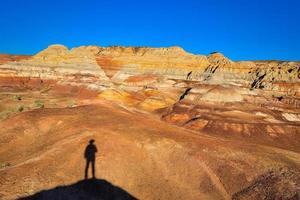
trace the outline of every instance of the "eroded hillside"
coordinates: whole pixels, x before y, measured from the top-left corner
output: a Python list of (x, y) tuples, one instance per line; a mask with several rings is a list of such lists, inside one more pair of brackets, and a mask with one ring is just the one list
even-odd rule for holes
[[(90, 139), (95, 139), (99, 152), (96, 158), (96, 168), (98, 183), (117, 191), (124, 190), (124, 194), (140, 199), (296, 199), (300, 197), (300, 139), (300, 63), (283, 61), (232, 61), (220, 53), (213, 53), (207, 56), (190, 54), (179, 47), (161, 48), (133, 47), (109, 47), (87, 46), (69, 49), (61, 45), (53, 45), (33, 56), (23, 57), (5, 55), (0, 57), (0, 199), (13, 199), (32, 195), (43, 190), (48, 190), (41, 194), (50, 195), (55, 191), (68, 190), (64, 199), (80, 199), (79, 193), (76, 189), (82, 183), (85, 162), (83, 155), (84, 148)], [(57, 190), (51, 188), (68, 185)], [(74, 187), (78, 196), (71, 192)]]

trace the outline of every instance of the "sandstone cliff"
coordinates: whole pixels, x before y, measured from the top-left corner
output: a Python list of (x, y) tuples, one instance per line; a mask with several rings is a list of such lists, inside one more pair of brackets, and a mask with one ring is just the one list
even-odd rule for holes
[(97, 65), (95, 58), (92, 52), (92, 48), (87, 47), (82, 50), (82, 48), (76, 48), (69, 50), (65, 47), (61, 45), (53, 45), (40, 52), (31, 58), (27, 60), (23, 60), (18, 62), (10, 62), (0, 66), (0, 76), (5, 77), (27, 77), (45, 79), (49, 79), (56, 80), (62, 83), (69, 84), (84, 85), (90, 88), (99, 89), (109, 86), (110, 84), (109, 80), (102, 69)]
[[(207, 56), (201, 55), (195, 55), (185, 52), (181, 47), (159, 48), (137, 47), (123, 47), (115, 46), (111, 47), (83, 46), (69, 50), (65, 47), (61, 45), (52, 45), (31, 58), (15, 62), (8, 62), (0, 66), (1, 72), (0, 76), (23, 76), (40, 77), (46, 79), (58, 79), (79, 84), (80, 81), (85, 83), (91, 87), (101, 89), (103, 85), (111, 85), (111, 82), (123, 83), (124, 81), (128, 83), (131, 76), (150, 76), (163, 77), (169, 79), (181, 79), (193, 81), (199, 81), (212, 84), (238, 85), (252, 89), (259, 89), (274, 92), (280, 95), (295, 96), (299, 97), (300, 93), (298, 85), (300, 81), (300, 62), (262, 61), (249, 61), (233, 62), (220, 53), (213, 53)], [(141, 82), (136, 84), (147, 85), (148, 81)], [(79, 80), (77, 75), (86, 77)]]

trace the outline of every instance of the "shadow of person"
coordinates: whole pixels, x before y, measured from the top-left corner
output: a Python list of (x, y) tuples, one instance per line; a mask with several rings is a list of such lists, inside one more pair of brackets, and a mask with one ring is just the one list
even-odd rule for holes
[(70, 185), (57, 186), (57, 187), (50, 189), (41, 191), (29, 196), (18, 198), (18, 200), (134, 200), (138, 199), (126, 191), (119, 187), (114, 185), (107, 181), (102, 179), (88, 179), (86, 180), (82, 180), (77, 182)]
[(85, 175), (85, 179), (88, 179), (88, 170), (90, 165), (91, 165), (92, 171), (92, 177), (94, 180), (95, 176), (95, 161), (96, 157), (95, 155), (97, 152), (98, 151), (96, 145), (94, 144), (95, 140), (93, 139), (91, 139), (85, 150), (84, 155), (84, 156), (86, 160)]

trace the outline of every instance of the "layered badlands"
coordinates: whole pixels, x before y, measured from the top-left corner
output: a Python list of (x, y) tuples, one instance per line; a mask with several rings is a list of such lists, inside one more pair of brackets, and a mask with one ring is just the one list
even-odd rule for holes
[[(0, 179), (0, 199), (15, 199), (41, 193), (50, 196), (57, 191), (56, 186), (65, 186), (57, 190), (65, 191), (64, 199), (101, 198), (92, 194), (80, 194), (69, 189), (84, 183), (73, 184), (83, 179), (84, 164), (83, 151), (89, 139), (94, 138), (99, 151), (96, 165), (97, 179), (102, 179), (130, 194), (125, 198), (153, 199), (300, 199), (300, 62), (276, 61), (247, 61), (233, 62), (220, 53), (213, 53), (207, 56), (188, 53), (179, 47), (161, 48), (135, 47), (109, 47), (87, 46), (69, 49), (61, 45), (53, 45), (33, 56), (16, 56), (4, 55), (0, 56)], [(101, 199), (111, 199), (111, 194), (106, 194)]]

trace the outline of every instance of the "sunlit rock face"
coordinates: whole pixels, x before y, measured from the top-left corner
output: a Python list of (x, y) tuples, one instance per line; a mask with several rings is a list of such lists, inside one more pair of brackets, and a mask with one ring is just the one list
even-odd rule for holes
[(93, 47), (82, 47), (76, 48), (69, 50), (65, 47), (61, 45), (52, 45), (37, 54), (30, 59), (25, 60), (17, 62), (11, 62), (1, 65), (2, 70), (1, 76), (8, 77), (6, 76), (15, 77), (27, 77), (38, 78), (43, 80), (52, 79), (66, 84), (83, 85), (89, 88), (94, 89), (100, 89), (109, 86), (110, 84), (109, 78), (106, 76), (104, 72), (97, 64), (93, 53), (94, 49)]
[[(43, 82), (51, 80), (63, 85), (70, 85), (84, 87), (99, 92), (98, 98), (123, 103), (144, 110), (162, 114), (162, 118), (172, 122), (173, 115), (178, 116), (182, 113), (177, 113), (177, 108), (189, 106), (188, 110), (184, 112), (184, 119), (188, 113), (190, 121), (194, 116), (202, 120), (203, 116), (193, 106), (209, 104), (227, 107), (232, 105), (240, 107), (236, 110), (252, 106), (259, 108), (264, 107), (281, 113), (279, 118), (274, 117), (269, 119), (273, 123), (284, 121), (291, 123), (297, 123), (298, 113), (294, 111), (300, 108), (300, 62), (276, 61), (246, 61), (234, 62), (217, 52), (212, 53), (208, 56), (191, 54), (178, 47), (160, 48), (111, 46), (113, 47), (83, 46), (70, 49), (61, 45), (53, 45), (31, 57), (12, 57), (10, 61), (7, 56), (2, 56), (2, 64), (0, 70), (1, 81), (6, 83), (13, 82), (19, 82), (24, 85), (32, 79)], [(193, 120), (194, 125), (198, 120)]]
[(33, 56), (25, 55), (18, 55), (4, 54), (0, 54), (0, 65), (10, 62), (14, 62), (22, 60), (25, 60), (30, 58)]
[[(111, 183), (139, 199), (297, 199), (300, 195), (300, 72), (300, 63), (284, 61), (233, 61), (217, 51), (206, 56), (190, 54), (179, 47), (160, 48), (115, 46), (111, 47), (85, 46), (70, 49), (61, 45), (52, 45), (33, 56), (0, 55), (0, 145), (0, 170), (0, 199), (11, 199), (38, 194), (43, 190), (50, 193), (58, 186), (62, 189), (76, 186), (83, 177), (84, 165), (83, 151), (90, 138), (95, 139), (99, 152), (96, 158), (97, 182)], [(68, 198), (75, 199), (79, 197), (68, 192)]]
[[(198, 81), (210, 84), (225, 84), (241, 86), (249, 88), (270, 91), (277, 95), (298, 96), (299, 98), (300, 64), (296, 62), (262, 61), (250, 62), (252, 61), (233, 62), (220, 53), (213, 53), (207, 56), (201, 55), (195, 55), (185, 52), (181, 47), (158, 48), (136, 47), (111, 47), (83, 46), (69, 50), (65, 46), (59, 45), (52, 45), (29, 59), (12, 62), (7, 62), (1, 66), (1, 72), (2, 76), (10, 75), (15, 76), (28, 76), (63, 80), (66, 82), (86, 82), (90, 87), (102, 89), (103, 85), (109, 86), (114, 82), (118, 83), (129, 82), (131, 76), (142, 76), (140, 83), (134, 82), (140, 85), (148, 85), (149, 83), (146, 76), (153, 76), (171, 79)], [(82, 81), (76, 81), (79, 76)]]
[(299, 96), (299, 89), (297, 86), (300, 80), (300, 64), (297, 62), (259, 61), (253, 62), (250, 61), (236, 62), (231, 61), (220, 53), (213, 53), (207, 56), (189, 54), (182, 49), (177, 47), (165, 48), (143, 48), (121, 47), (110, 47), (100, 49), (96, 57), (98, 63), (113, 81), (122, 81), (130, 76), (142, 74), (161, 76), (167, 77), (169, 79), (177, 79), (197, 81), (201, 81), (210, 84), (226, 84), (242, 86), (250, 88), (271, 91), (275, 93), (292, 96)]

